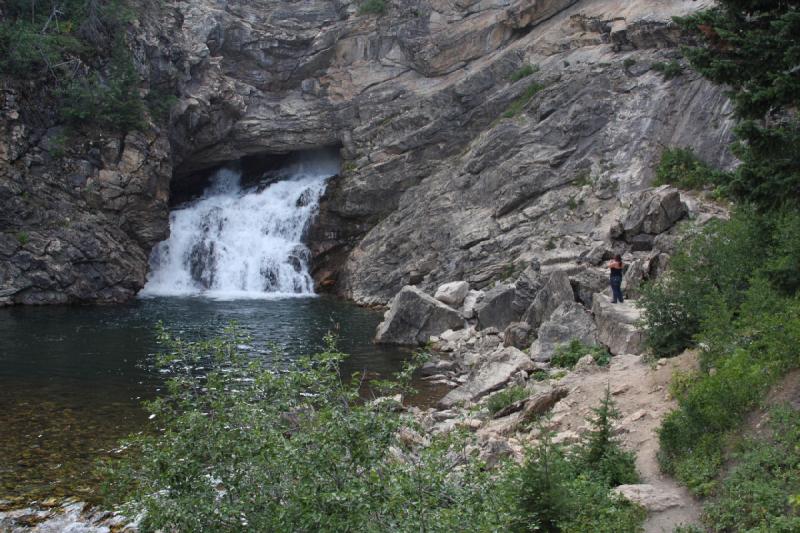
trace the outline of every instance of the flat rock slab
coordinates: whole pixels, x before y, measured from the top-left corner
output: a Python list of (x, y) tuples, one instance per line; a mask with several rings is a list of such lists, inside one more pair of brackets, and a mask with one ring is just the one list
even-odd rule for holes
[(438, 335), (448, 330), (462, 329), (465, 325), (465, 321), (458, 311), (446, 305), (413, 286), (405, 286), (395, 297), (382, 323), (378, 326), (375, 338), (376, 343), (385, 344), (408, 345), (420, 345), (425, 343), (433, 336)]
[(682, 501), (681, 496), (676, 492), (664, 487), (656, 487), (650, 484), (632, 484), (628, 485), (621, 485), (612, 489), (612, 492), (623, 497), (628, 500), (641, 506), (651, 512), (657, 512), (680, 506)]
[(597, 337), (599, 342), (608, 347), (609, 351), (614, 355), (627, 354), (641, 354), (644, 350), (644, 334), (638, 326), (641, 315), (641, 311), (628, 301), (623, 304), (613, 304), (607, 296), (600, 294), (596, 294), (593, 300), (593, 308), (594, 320), (597, 327)]
[(472, 374), (464, 384), (452, 390), (438, 403), (441, 408), (449, 408), (457, 404), (469, 401), (475, 401), (490, 393), (500, 389), (519, 371), (532, 369), (532, 363), (527, 354), (514, 347), (506, 347), (491, 354), (487, 360), (480, 365), (477, 371)]

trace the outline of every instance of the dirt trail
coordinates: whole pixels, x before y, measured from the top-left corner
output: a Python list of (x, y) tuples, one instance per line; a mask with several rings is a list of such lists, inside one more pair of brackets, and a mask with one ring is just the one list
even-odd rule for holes
[(690, 351), (679, 356), (665, 361), (654, 368), (641, 360), (641, 356), (625, 355), (614, 357), (608, 369), (573, 373), (564, 378), (563, 383), (570, 391), (567, 397), (554, 407), (552, 420), (559, 440), (569, 441), (575, 439), (587, 425), (586, 418), (591, 415), (591, 408), (597, 407), (608, 386), (621, 415), (617, 429), (624, 446), (637, 454), (636, 464), (643, 483), (653, 485), (656, 494), (669, 500), (665, 509), (651, 512), (644, 525), (646, 533), (672, 532), (677, 525), (699, 522), (701, 505), (688, 491), (674, 480), (660, 472), (656, 456), (658, 449), (658, 438), (657, 431), (662, 419), (676, 404), (668, 395), (668, 386), (674, 371), (693, 368), (696, 364), (696, 355)]

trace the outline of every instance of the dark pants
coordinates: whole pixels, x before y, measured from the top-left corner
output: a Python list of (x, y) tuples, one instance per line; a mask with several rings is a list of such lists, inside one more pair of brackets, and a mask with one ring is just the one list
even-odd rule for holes
[(613, 303), (623, 303), (624, 300), (621, 288), (622, 281), (622, 277), (615, 276), (610, 278), (610, 282), (613, 296)]

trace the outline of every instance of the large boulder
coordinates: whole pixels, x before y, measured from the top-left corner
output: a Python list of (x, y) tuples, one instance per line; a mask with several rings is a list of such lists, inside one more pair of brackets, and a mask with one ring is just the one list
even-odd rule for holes
[(640, 192), (631, 199), (631, 207), (622, 219), (616, 230), (617, 236), (623, 238), (628, 242), (634, 242), (636, 237), (642, 234), (656, 235), (668, 230), (679, 220), (688, 214), (687, 206), (681, 200), (679, 190), (669, 186), (663, 186), (655, 189), (648, 189)]
[(578, 301), (588, 308), (591, 308), (594, 294), (605, 290), (609, 288), (609, 275), (608, 270), (591, 267), (570, 276), (570, 282), (572, 286), (574, 295)]
[(446, 283), (440, 286), (437, 290), (434, 296), (436, 299), (450, 306), (457, 308), (462, 304), (469, 291), (469, 284), (464, 281), (453, 281), (455, 282)]
[(631, 484), (627, 485), (620, 485), (611, 490), (612, 492), (630, 501), (643, 507), (651, 512), (657, 512), (682, 505), (682, 500), (681, 496), (676, 489), (668, 489), (664, 487), (658, 487), (648, 484)]
[(543, 362), (550, 361), (558, 345), (568, 343), (575, 338), (588, 345), (597, 344), (597, 329), (590, 315), (583, 306), (574, 302), (564, 302), (555, 309), (547, 321), (543, 323), (539, 329), (538, 336), (531, 349), (531, 355), (535, 361)]
[(530, 344), (530, 339), (532, 331), (530, 325), (524, 322), (513, 322), (505, 329), (503, 337), (504, 341), (504, 346), (512, 346), (521, 349), (527, 348)]
[(554, 271), (549, 276), (543, 286), (538, 292), (530, 306), (525, 313), (523, 320), (529, 324), (534, 329), (538, 329), (543, 322), (548, 319), (554, 310), (563, 302), (574, 302), (574, 295), (569, 278), (565, 272), (561, 271)]
[(506, 285), (500, 285), (485, 292), (483, 299), (475, 305), (475, 313), (478, 319), (478, 326), (482, 329), (494, 327), (501, 331), (505, 329), (509, 324), (518, 320), (520, 316), (519, 312), (512, 306), (513, 301), (515, 297), (515, 291), (514, 286)]
[(469, 401), (475, 401), (490, 393), (500, 389), (520, 370), (530, 370), (534, 367), (528, 355), (515, 347), (506, 347), (492, 353), (477, 369), (464, 384), (450, 391), (438, 404), (444, 408), (449, 408), (457, 404)]
[(428, 341), (431, 336), (438, 335), (449, 329), (455, 330), (463, 328), (465, 324), (463, 317), (455, 310), (439, 301), (413, 286), (405, 286), (395, 297), (389, 310), (386, 314), (383, 322), (378, 326), (375, 338), (375, 343), (386, 344), (409, 345), (421, 345)]
[(644, 335), (639, 326), (639, 322), (641, 315), (640, 311), (629, 302), (622, 304), (612, 304), (608, 296), (601, 294), (596, 294), (594, 300), (593, 309), (594, 319), (597, 329), (597, 337), (599, 342), (608, 347), (609, 351), (614, 355), (627, 354), (641, 354), (644, 349)]
[(460, 311), (464, 318), (470, 320), (476, 317), (476, 313), (475, 309), (477, 305), (484, 298), (484, 291), (470, 290), (465, 297), (462, 305)]

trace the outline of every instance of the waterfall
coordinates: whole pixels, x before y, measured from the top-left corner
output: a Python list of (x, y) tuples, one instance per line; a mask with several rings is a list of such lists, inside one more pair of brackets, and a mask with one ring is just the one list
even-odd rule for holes
[(338, 172), (338, 159), (320, 155), (269, 174), (272, 182), (266, 186), (242, 188), (240, 171), (228, 168), (218, 170), (201, 198), (172, 212), (170, 216), (170, 237), (155, 247), (150, 258), (150, 274), (140, 296), (202, 295), (222, 299), (283, 297), (313, 294), (313, 281), (308, 271), (309, 250), (301, 241), (304, 232), (316, 211), (328, 178)]

